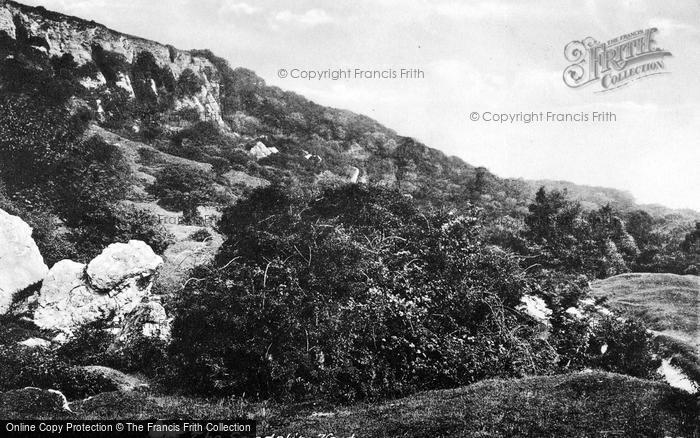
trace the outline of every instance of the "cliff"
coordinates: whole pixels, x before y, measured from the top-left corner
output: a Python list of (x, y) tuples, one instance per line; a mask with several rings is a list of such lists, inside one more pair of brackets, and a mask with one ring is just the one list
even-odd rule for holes
[[(217, 71), (216, 67), (205, 57), (193, 55), (190, 51), (176, 49), (172, 46), (118, 32), (97, 23), (49, 11), (41, 7), (31, 7), (10, 1), (0, 1), (0, 30), (15, 40), (25, 38), (37, 49), (45, 52), (50, 56), (61, 56), (69, 53), (79, 66), (93, 61), (97, 66), (101, 67), (96, 55), (101, 52), (111, 52), (122, 56), (130, 64), (135, 61), (139, 53), (148, 52), (152, 54), (158, 66), (171, 72), (174, 78), (178, 79), (186, 69), (190, 69), (203, 84), (200, 90), (193, 95), (178, 99), (176, 109), (191, 108), (196, 109), (202, 119), (214, 121), (221, 126), (225, 126), (222, 118), (220, 101), (221, 97), (221, 85), (217, 75), (206, 73)], [(115, 83), (133, 96), (134, 92), (128, 72), (120, 71)], [(101, 69), (94, 80), (85, 80), (84, 85), (94, 88), (106, 84), (108, 73)]]

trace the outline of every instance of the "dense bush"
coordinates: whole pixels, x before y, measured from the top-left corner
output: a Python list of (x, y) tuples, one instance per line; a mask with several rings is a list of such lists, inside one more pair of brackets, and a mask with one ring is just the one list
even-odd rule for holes
[(48, 389), (56, 389), (60, 391), (70, 399), (84, 398), (101, 392), (112, 391), (116, 389), (106, 378), (89, 373), (81, 369), (68, 365), (53, 354), (40, 349), (17, 346), (0, 345), (0, 392), (31, 386)]
[(198, 94), (201, 90), (204, 85), (203, 80), (199, 77), (190, 69), (186, 67), (180, 75), (177, 80), (177, 88), (179, 96), (190, 96)]
[(172, 140), (174, 144), (180, 144), (185, 140), (189, 140), (193, 145), (200, 146), (211, 144), (216, 144), (225, 143), (226, 140), (215, 123), (207, 121), (197, 123), (191, 127), (181, 130), (174, 136)]
[(197, 217), (197, 207), (212, 201), (215, 197), (215, 192), (213, 186), (214, 181), (212, 176), (205, 172), (185, 165), (164, 167), (157, 175), (156, 180), (148, 189), (149, 193), (157, 197), (164, 207), (178, 211), (183, 211), (186, 219), (193, 219)]
[(653, 378), (654, 374), (660, 363), (652, 354), (653, 343), (652, 337), (641, 323), (630, 320), (619, 320), (615, 317), (608, 316), (592, 323), (587, 319), (582, 320), (560, 316), (555, 322), (551, 341), (562, 355), (560, 359), (566, 362), (567, 369), (578, 370), (585, 368), (594, 368), (644, 378)]
[(160, 339), (148, 338), (144, 336), (132, 336), (126, 345), (104, 330), (104, 326), (100, 321), (81, 327), (72, 339), (58, 349), (56, 353), (61, 360), (73, 366), (86, 365), (99, 365), (111, 367), (127, 373), (140, 372), (152, 377), (158, 377), (166, 374), (166, 369), (168, 365), (166, 343)]
[(537, 329), (512, 310), (522, 294), (533, 290), (534, 282), (521, 271), (515, 258), (501, 250), (484, 245), (478, 238), (480, 223), (476, 216), (458, 216), (441, 212), (423, 213), (400, 194), (382, 189), (351, 186), (327, 191), (321, 196), (294, 196), (274, 187), (257, 191), (249, 199), (227, 210), (219, 226), (228, 238), (214, 266), (197, 269), (177, 305), (172, 352), (183, 372), (181, 378), (191, 390), (298, 397), (319, 396), (348, 400), (402, 393), (417, 389), (450, 387), (493, 376), (511, 376), (544, 371), (552, 366), (553, 351), (536, 336)]
[(0, 392), (32, 386), (47, 389), (56, 389), (61, 391), (70, 399), (83, 398), (97, 393), (117, 389), (104, 378), (92, 375), (78, 368), (74, 367), (53, 352), (42, 348), (33, 348), (21, 346), (17, 342), (33, 337), (42, 336), (41, 331), (31, 323), (5, 315), (0, 317)]
[(173, 237), (155, 215), (147, 211), (131, 205), (111, 204), (94, 210), (85, 211), (81, 219), (80, 226), (75, 228), (68, 234), (68, 238), (73, 244), (79, 254), (78, 258), (86, 262), (101, 253), (103, 249), (112, 243), (120, 242), (125, 243), (131, 240), (140, 240), (146, 242), (157, 254), (162, 254), (173, 241)]
[(188, 237), (189, 240), (191, 240), (199, 242), (204, 242), (209, 240), (213, 237), (212, 236), (211, 232), (205, 228), (201, 228), (190, 235)]
[(81, 226), (87, 221), (89, 216), (106, 207), (109, 203), (125, 198), (127, 194), (130, 180), (130, 169), (118, 147), (108, 143), (97, 137), (92, 137), (87, 140), (76, 144), (72, 150), (61, 161), (61, 167), (54, 178), (55, 188), (57, 198), (56, 202), (59, 213), (69, 226)]

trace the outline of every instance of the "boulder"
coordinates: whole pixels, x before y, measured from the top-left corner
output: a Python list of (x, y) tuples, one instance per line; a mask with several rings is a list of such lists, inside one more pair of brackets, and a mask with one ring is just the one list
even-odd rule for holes
[(152, 276), (163, 262), (162, 258), (154, 253), (152, 249), (144, 242), (131, 239), (128, 244), (118, 243), (110, 245), (87, 265), (87, 274), (91, 285), (95, 288), (101, 290), (110, 290), (130, 279), (139, 278), (146, 278)]
[(0, 314), (5, 314), (9, 309), (15, 294), (33, 284), (42, 280), (49, 270), (43, 259), (35, 242), (32, 238), (32, 228), (20, 218), (9, 214), (0, 209)]
[(35, 338), (29, 338), (23, 341), (17, 343), (26, 347), (33, 348), (49, 348), (51, 345), (51, 341), (42, 338), (38, 338), (34, 337)]
[(61, 392), (54, 390), (50, 390), (31, 387), (27, 387), (22, 389), (6, 391), (0, 394), (0, 418), (15, 418), (19, 419), (26, 418), (50, 417), (59, 414), (66, 414), (71, 412), (66, 398)]
[(549, 319), (552, 313), (551, 309), (549, 309), (543, 299), (539, 297), (527, 295), (525, 295), (520, 298), (521, 303), (516, 309), (525, 313), (542, 324), (550, 324)]
[[(105, 324), (104, 328), (119, 335), (127, 326), (132, 331), (134, 317), (132, 313), (153, 298), (150, 293), (153, 281), (153, 275), (162, 262), (161, 258), (154, 253), (148, 245), (139, 241), (131, 241), (127, 244), (112, 244), (87, 265), (68, 260), (62, 260), (54, 265), (44, 280), (41, 290), (32, 299), (35, 308), (32, 318), (34, 323), (40, 328), (58, 332), (54, 342), (66, 342), (82, 327), (99, 321)], [(150, 325), (148, 331), (161, 337), (160, 332), (169, 333), (169, 321), (160, 312), (157, 306), (148, 306), (149, 312), (139, 310), (139, 321), (146, 321)], [(167, 328), (158, 324), (167, 324)]]
[(250, 149), (249, 154), (257, 160), (267, 157), (275, 153), (278, 153), (278, 150), (275, 148), (269, 148), (262, 142), (258, 141), (253, 148)]

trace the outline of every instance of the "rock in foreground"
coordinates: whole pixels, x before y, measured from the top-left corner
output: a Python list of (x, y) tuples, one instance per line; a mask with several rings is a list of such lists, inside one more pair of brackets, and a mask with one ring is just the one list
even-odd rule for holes
[(32, 238), (32, 228), (20, 218), (9, 214), (0, 209), (0, 314), (6, 314), (9, 309), (15, 294), (33, 284), (42, 280), (48, 272), (48, 268), (43, 259), (36, 244)]
[(162, 261), (145, 242), (131, 241), (127, 244), (118, 243), (109, 246), (87, 265), (67, 260), (60, 261), (50, 270), (38, 294), (31, 299), (37, 304), (33, 314), (33, 321), (38, 327), (59, 332), (54, 341), (63, 342), (69, 339), (82, 327), (97, 322), (104, 323), (106, 329), (122, 338), (125, 332), (133, 333), (135, 324), (142, 323), (144, 336), (166, 338), (169, 333), (168, 320), (164, 310), (151, 294), (153, 277)]

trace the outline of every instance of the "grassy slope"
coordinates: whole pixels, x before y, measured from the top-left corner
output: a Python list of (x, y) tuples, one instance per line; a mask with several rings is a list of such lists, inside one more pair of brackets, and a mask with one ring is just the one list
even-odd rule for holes
[[(337, 437), (429, 437), (594, 437), (602, 436), (649, 437), (663, 436), (691, 437), (697, 422), (697, 405), (694, 397), (663, 384), (609, 373), (593, 372), (559, 376), (545, 376), (506, 380), (489, 380), (455, 390), (431, 391), (381, 404), (361, 404), (318, 415), (319, 407), (245, 403), (235, 399), (211, 401), (144, 393), (106, 393), (71, 405), (76, 418), (227, 418), (244, 416), (257, 419), (259, 426), (259, 435), (292, 435), (316, 436), (332, 433)], [(0, 417), (9, 415), (0, 411)]]
[(635, 273), (637, 274), (625, 274), (594, 282), (592, 286), (594, 296), (608, 297), (607, 305), (611, 308), (619, 311), (623, 314), (637, 317), (642, 320), (653, 330), (662, 334), (682, 341), (696, 348), (700, 347), (700, 277), (687, 275)]

